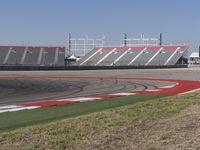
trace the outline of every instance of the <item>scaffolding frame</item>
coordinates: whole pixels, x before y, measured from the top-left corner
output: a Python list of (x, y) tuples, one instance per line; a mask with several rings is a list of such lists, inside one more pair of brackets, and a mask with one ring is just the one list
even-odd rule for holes
[(162, 41), (158, 38), (145, 38), (144, 34), (141, 34), (140, 38), (127, 38), (127, 36), (125, 33), (125, 38), (123, 39), (121, 39), (121, 46), (157, 46), (161, 44), (160, 41)]
[(78, 57), (85, 56), (86, 52), (87, 53), (96, 47), (103, 47), (105, 44), (105, 37), (103, 34), (102, 38), (95, 39), (93, 38), (89, 38), (87, 35), (83, 38), (71, 38), (71, 34), (69, 34), (69, 36), (67, 40), (66, 41), (67, 44), (65, 52), (65, 58), (67, 58), (72, 55), (74, 55)]

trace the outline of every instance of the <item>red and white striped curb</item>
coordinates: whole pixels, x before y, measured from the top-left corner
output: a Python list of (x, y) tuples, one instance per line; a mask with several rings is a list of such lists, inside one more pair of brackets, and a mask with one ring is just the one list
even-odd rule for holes
[[(66, 99), (52, 100), (48, 101), (36, 102), (31, 102), (22, 104), (12, 105), (4, 106), (0, 106), (0, 113), (9, 112), (14, 112), (24, 110), (29, 110), (38, 108), (43, 107), (57, 106), (62, 105), (78, 103), (89, 101), (100, 100), (100, 99), (111, 98), (126, 96), (135, 95), (138, 93), (130, 92), (124, 92), (122, 93), (113, 93), (105, 95), (93, 96), (85, 97), (81, 97)], [(159, 91), (162, 89), (148, 89), (143, 91), (150, 92), (155, 91)], [(165, 88), (167, 88), (166, 86)]]
[(13, 112), (23, 110), (29, 110), (41, 107), (39, 106), (31, 106), (27, 107), (15, 105), (8, 105), (6, 106), (0, 106), (0, 113), (9, 112)]
[(14, 112), (22, 110), (29, 110), (38, 108), (43, 107), (57, 106), (62, 105), (78, 103), (89, 101), (92, 101), (107, 98), (122, 97), (120, 96), (136, 95), (133, 93), (116, 93), (112, 94), (98, 96), (88, 97), (82, 97), (66, 99), (53, 100), (47, 101), (37, 102), (33, 102), (21, 104), (14, 105), (0, 106), (0, 113), (9, 112)]
[(113, 93), (105, 95), (92, 96), (84, 97), (71, 98), (67, 99), (63, 99), (47, 101), (39, 102), (34, 102), (21, 104), (4, 106), (0, 106), (0, 113), (9, 112), (14, 112), (22, 110), (27, 110), (34, 109), (42, 107), (47, 107), (54, 106), (71, 104), (84, 102), (89, 101), (100, 100), (98, 99), (112, 98), (126, 96), (140, 94), (179, 94), (188, 93), (192, 91), (196, 91), (200, 89), (200, 82), (196, 81), (177, 80), (159, 79), (151, 79), (145, 78), (141, 79), (137, 78), (119, 78), (117, 79), (126, 80), (140, 80), (163, 81), (175, 83), (173, 85), (165, 86), (153, 89), (149, 89), (131, 92), (117, 93)]

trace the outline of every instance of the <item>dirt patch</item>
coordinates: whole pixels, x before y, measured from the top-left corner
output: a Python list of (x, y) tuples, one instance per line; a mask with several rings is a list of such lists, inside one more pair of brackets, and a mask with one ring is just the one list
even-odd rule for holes
[(137, 127), (132, 127), (118, 126), (102, 132), (96, 133), (92, 135), (85, 137), (80, 141), (76, 145), (75, 149), (116, 149), (146, 149), (150, 150), (159, 149), (164, 149), (168, 150), (173, 149), (200, 149), (200, 105), (193, 105), (180, 113), (169, 118), (157, 120), (146, 124), (140, 123)]

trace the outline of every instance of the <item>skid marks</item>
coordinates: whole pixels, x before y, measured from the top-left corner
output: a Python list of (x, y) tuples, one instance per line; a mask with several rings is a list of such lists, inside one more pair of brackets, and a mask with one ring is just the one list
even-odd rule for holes
[(143, 88), (139, 90), (126, 92), (122, 92), (99, 95), (83, 97), (72, 98), (66, 99), (62, 99), (47, 101), (37, 102), (25, 103), (21, 104), (4, 106), (0, 106), (0, 113), (7, 112), (13, 112), (23, 110), (36, 109), (34, 108), (46, 107), (63, 105), (79, 103), (88, 101), (101, 100), (99, 99), (112, 98), (126, 96), (140, 94), (170, 94), (168, 95), (181, 94), (188, 93), (200, 90), (200, 82), (198, 81), (179, 80), (159, 79), (139, 78), (106, 78), (108, 81), (108, 79), (113, 80), (128, 80), (133, 81), (137, 80), (144, 81), (156, 81), (167, 82), (171, 82), (172, 84), (167, 86), (159, 87), (151, 85), (154, 88), (148, 88), (149, 84), (146, 89), (146, 87), (142, 83)]

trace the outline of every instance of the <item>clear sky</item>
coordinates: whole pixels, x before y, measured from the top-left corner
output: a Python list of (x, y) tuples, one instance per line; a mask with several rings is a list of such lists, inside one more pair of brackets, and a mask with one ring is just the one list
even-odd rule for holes
[(123, 33), (127, 33), (129, 37), (139, 37), (142, 32), (148, 37), (153, 37), (158, 36), (159, 32), (163, 33), (164, 40), (164, 44), (174, 43), (175, 44), (180, 44), (185, 43), (191, 46), (191, 51), (197, 51), (200, 44), (200, 0), (0, 0), (0, 45), (13, 45), (17, 44), (34, 45), (64, 45), (68, 33), (71, 32), (73, 37), (82, 37), (87, 34), (90, 37), (99, 37), (103, 34), (106, 34), (108, 44), (120, 44), (120, 39), (123, 37)]

